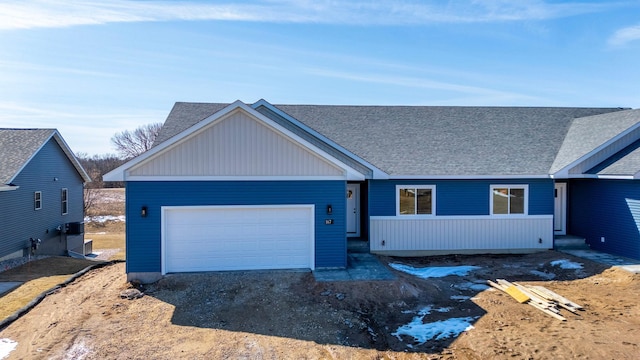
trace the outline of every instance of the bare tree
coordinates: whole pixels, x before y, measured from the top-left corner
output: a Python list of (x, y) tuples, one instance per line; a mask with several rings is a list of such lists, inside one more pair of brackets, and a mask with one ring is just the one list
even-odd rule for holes
[(138, 127), (133, 131), (126, 130), (116, 134), (110, 139), (115, 148), (122, 158), (129, 159), (139, 155), (150, 149), (162, 126), (162, 123), (153, 123)]
[(109, 182), (105, 183), (102, 179), (103, 174), (107, 173), (122, 164), (125, 161), (114, 154), (107, 154), (90, 156), (86, 153), (77, 153), (76, 157), (90, 177), (92, 181), (85, 184), (84, 191), (84, 210), (86, 214), (92, 210), (95, 205), (99, 202), (102, 188), (111, 187), (122, 187), (125, 185), (121, 182)]

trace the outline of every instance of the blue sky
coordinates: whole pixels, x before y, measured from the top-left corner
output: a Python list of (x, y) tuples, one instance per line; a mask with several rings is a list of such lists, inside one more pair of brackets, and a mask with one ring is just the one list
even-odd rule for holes
[(73, 151), (91, 154), (114, 153), (109, 140), (114, 133), (152, 122), (163, 122), (175, 101), (211, 102), (256, 101), (262, 98), (274, 104), (441, 105), (640, 107), (640, 1), (548, 1), (528, 0), (390, 1), (258, 0), (242, 2), (222, 1), (165, 1), (22, 0), (0, 2), (0, 127), (42, 127), (59, 129)]

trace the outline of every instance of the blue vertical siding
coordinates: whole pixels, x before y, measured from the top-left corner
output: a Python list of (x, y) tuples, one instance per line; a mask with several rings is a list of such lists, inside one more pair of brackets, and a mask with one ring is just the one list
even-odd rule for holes
[[(83, 221), (83, 179), (69, 160), (55, 140), (50, 139), (22, 170), (12, 183), (20, 187), (15, 191), (0, 192), (0, 202), (4, 210), (0, 213), (0, 257), (25, 249), (29, 243), (29, 238), (39, 238), (42, 242), (38, 254), (45, 254), (64, 255), (66, 250), (66, 240), (55, 228), (64, 223)], [(62, 188), (68, 188), (68, 214), (62, 216), (61, 193)], [(42, 209), (34, 210), (34, 191), (42, 191)]]
[(371, 180), (369, 192), (370, 200), (369, 210), (371, 216), (396, 216), (396, 185), (436, 185), (436, 215), (441, 216), (468, 215), (490, 215), (490, 186), (496, 184), (527, 184), (529, 188), (529, 202), (528, 211), (529, 215), (549, 215), (553, 214), (554, 201), (553, 194), (554, 189), (553, 180), (549, 179), (500, 179), (496, 180)]
[[(588, 180), (572, 180), (569, 184), (569, 233), (584, 237), (591, 248), (606, 252), (640, 260), (640, 182), (632, 180)], [(601, 237), (605, 237), (605, 242), (601, 243)]]
[[(346, 267), (346, 181), (195, 181), (191, 182), (126, 182), (127, 250), (127, 272), (161, 272), (161, 206), (228, 205), (315, 204), (315, 259), (316, 267)], [(145, 219), (139, 215), (142, 206), (148, 207), (148, 215)], [(332, 215), (326, 215), (326, 207), (331, 203), (333, 211)], [(325, 225), (325, 219), (333, 219), (335, 224)]]

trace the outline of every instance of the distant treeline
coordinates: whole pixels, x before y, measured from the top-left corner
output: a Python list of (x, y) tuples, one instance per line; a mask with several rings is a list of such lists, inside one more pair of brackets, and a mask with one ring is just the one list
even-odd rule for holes
[(86, 184), (85, 188), (89, 189), (102, 188), (119, 188), (124, 187), (124, 182), (104, 182), (102, 178), (104, 174), (114, 169), (123, 164), (126, 160), (121, 158), (114, 154), (106, 154), (89, 156), (87, 153), (79, 153), (75, 155), (87, 173), (91, 178), (91, 182)]

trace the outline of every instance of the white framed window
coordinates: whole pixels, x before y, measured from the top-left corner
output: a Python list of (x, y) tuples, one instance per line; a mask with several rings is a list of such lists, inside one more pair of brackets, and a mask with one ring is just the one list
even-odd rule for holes
[(490, 190), (490, 211), (491, 215), (528, 215), (528, 185), (509, 185), (491, 185)]
[(42, 192), (40, 191), (35, 191), (34, 194), (34, 210), (38, 210), (42, 209)]
[(66, 188), (62, 188), (61, 191), (61, 207), (62, 215), (64, 215), (68, 214), (68, 189)]
[(430, 216), (435, 215), (435, 198), (436, 196), (435, 185), (396, 185), (396, 215), (401, 216), (413, 215), (418, 216)]

